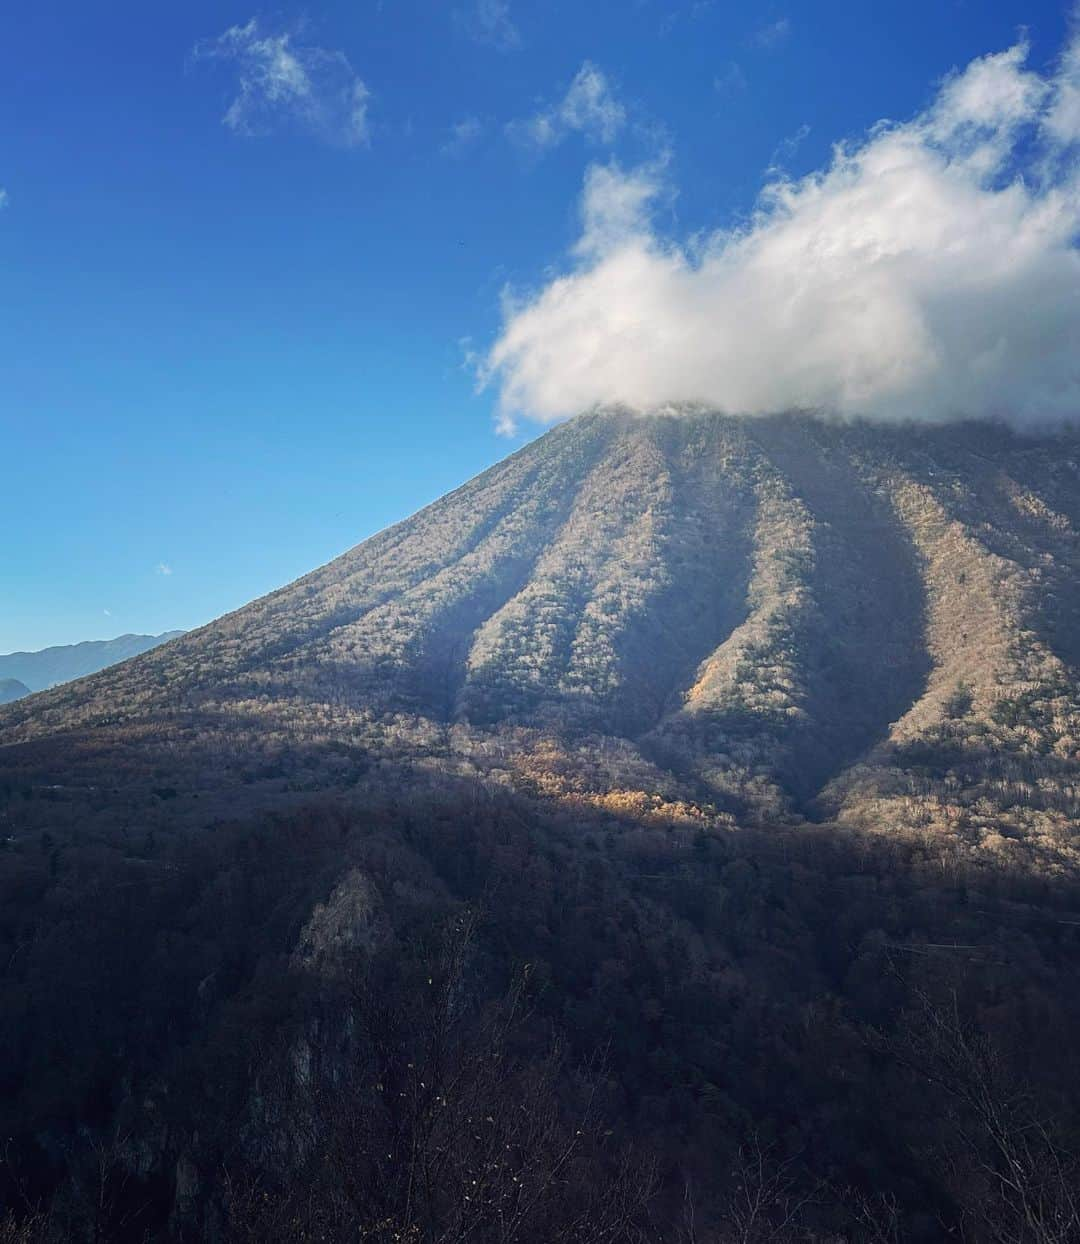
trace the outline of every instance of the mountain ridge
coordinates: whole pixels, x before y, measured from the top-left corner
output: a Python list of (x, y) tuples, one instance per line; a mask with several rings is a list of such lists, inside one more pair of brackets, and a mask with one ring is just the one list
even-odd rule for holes
[(25, 684), (30, 691), (40, 691), (96, 672), (141, 653), (181, 635), (182, 631), (174, 630), (155, 635), (127, 633), (108, 640), (91, 640), (68, 645), (56, 645), (33, 651), (17, 651), (0, 655), (0, 677), (11, 677)]

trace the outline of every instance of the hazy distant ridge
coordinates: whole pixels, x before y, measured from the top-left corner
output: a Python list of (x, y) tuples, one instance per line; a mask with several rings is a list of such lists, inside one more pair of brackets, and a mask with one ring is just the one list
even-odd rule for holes
[(24, 685), (25, 690), (5, 698), (0, 694), (0, 702), (18, 698), (22, 694), (46, 689), (93, 673), (144, 652), (180, 635), (183, 631), (170, 631), (157, 635), (126, 634), (109, 640), (87, 641), (71, 645), (53, 646), (36, 652), (17, 652), (0, 656), (0, 680), (14, 680)]
[(0, 704), (10, 703), (31, 693), (29, 688), (19, 680), (7, 678), (2, 678), (0, 682)]

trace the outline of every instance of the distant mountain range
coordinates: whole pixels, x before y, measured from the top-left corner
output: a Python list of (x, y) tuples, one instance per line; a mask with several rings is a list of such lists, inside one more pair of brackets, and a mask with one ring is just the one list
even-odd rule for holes
[(184, 633), (176, 630), (157, 635), (125, 634), (112, 639), (49, 647), (38, 651), (0, 655), (0, 703), (5, 703), (36, 691), (43, 690), (94, 673), (151, 649)]

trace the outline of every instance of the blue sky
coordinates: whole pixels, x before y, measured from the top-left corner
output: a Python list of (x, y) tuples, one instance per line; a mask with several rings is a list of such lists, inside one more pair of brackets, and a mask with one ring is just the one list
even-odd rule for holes
[(247, 3), (39, 3), (8, 13), (0, 46), (0, 273), (0, 432), (3, 444), (0, 651), (197, 625), (299, 575), (454, 487), (542, 429), (525, 420), (511, 436), (496, 436), (497, 384), (478, 394), (468, 355), (485, 355), (501, 332), (503, 290), (536, 291), (560, 269), (579, 235), (582, 182), (589, 165), (664, 167), (664, 223), (685, 238), (745, 221), (772, 166), (798, 177), (828, 163), (834, 141), (862, 135), (876, 120), (919, 114), (949, 71), (1013, 45), (1026, 27), (1033, 67), (1049, 66), (1067, 38), (1067, 10), (1061, 3), (892, 0), (767, 4), (462, 0), (462, 4), (391, 0), (258, 9)]

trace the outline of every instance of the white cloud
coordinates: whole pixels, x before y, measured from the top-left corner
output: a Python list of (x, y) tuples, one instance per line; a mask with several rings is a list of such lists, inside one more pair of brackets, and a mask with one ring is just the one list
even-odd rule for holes
[(487, 355), (482, 375), (498, 386), (504, 424), (520, 414), (551, 421), (608, 401), (644, 408), (685, 400), (749, 414), (804, 406), (884, 418), (1005, 417), (1020, 422), (1080, 414), (1080, 138), (1069, 119), (1080, 41), (1073, 43), (1054, 76), (1026, 70), (1024, 46), (981, 58), (945, 81), (931, 107), (905, 124), (880, 123), (860, 143), (836, 146), (829, 166), (801, 179), (773, 177), (746, 226), (680, 241), (660, 236), (656, 200), (671, 192), (663, 168), (593, 167), (585, 179), (582, 235), (566, 271), (528, 299), (505, 302), (503, 333)]
[(238, 92), (221, 120), (235, 133), (247, 136), (265, 134), (282, 127), (299, 129), (329, 142), (351, 147), (368, 144), (370, 133), (368, 114), (369, 91), (342, 52), (297, 44), (291, 31), (274, 34), (264, 31), (257, 18), (233, 27), (217, 38), (200, 43), (194, 50), (195, 59), (233, 61), (237, 68)]
[(582, 205), (582, 235), (575, 247), (575, 253), (586, 259), (601, 259), (621, 245), (623, 239), (643, 235), (647, 230), (652, 206), (659, 192), (663, 161), (626, 173), (616, 165), (594, 165), (587, 170)]
[(561, 101), (553, 107), (542, 110), (529, 119), (510, 123), (507, 129), (511, 137), (525, 145), (542, 150), (556, 146), (571, 133), (578, 132), (595, 141), (610, 144), (616, 138), (626, 121), (626, 110), (616, 96), (603, 72), (590, 62), (584, 62)]
[(9, 205), (10, 199), (9, 195), (6, 189), (0, 188), (0, 211)]
[(1059, 144), (1070, 145), (1080, 142), (1080, 4), (1073, 15), (1075, 32), (1061, 59), (1057, 76), (1053, 86), (1046, 122), (1048, 129)]
[(450, 136), (441, 148), (441, 152), (444, 156), (455, 157), (460, 155), (475, 143), (483, 132), (484, 126), (479, 118), (472, 116), (463, 119), (450, 127)]
[(169, 564), (162, 562), (155, 567), (155, 573), (160, 576), (167, 577), (172, 576), (173, 570)]
[(474, 0), (469, 7), (459, 12), (459, 16), (469, 34), (476, 42), (488, 45), (502, 51), (513, 50), (521, 45), (520, 34), (511, 17), (509, 3), (505, 0)]
[(767, 49), (773, 48), (787, 40), (791, 33), (791, 23), (789, 18), (783, 17), (757, 28), (751, 36), (751, 42), (759, 47)]

